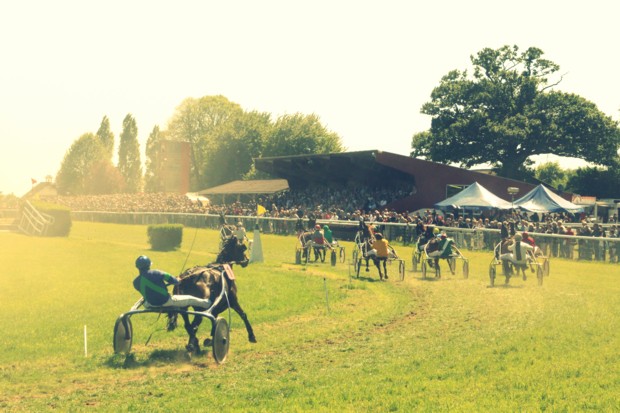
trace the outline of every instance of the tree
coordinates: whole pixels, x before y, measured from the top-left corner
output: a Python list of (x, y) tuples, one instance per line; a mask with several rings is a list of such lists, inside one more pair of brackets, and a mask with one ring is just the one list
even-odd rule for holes
[(534, 176), (539, 180), (553, 187), (558, 188), (561, 186), (565, 187), (567, 177), (567, 173), (560, 166), (559, 162), (547, 162), (537, 166), (534, 171)]
[(59, 193), (76, 195), (81, 194), (86, 194), (90, 191), (88, 187), (91, 183), (87, 179), (93, 168), (98, 162), (108, 159), (106, 150), (98, 137), (91, 133), (86, 133), (76, 140), (67, 151), (62, 162), (56, 178), (56, 184)]
[(85, 194), (115, 194), (124, 192), (125, 188), (125, 182), (123, 177), (117, 168), (113, 165), (112, 161), (106, 158), (93, 162), (85, 178)]
[(169, 138), (173, 140), (186, 141), (190, 143), (191, 170), (192, 177), (190, 185), (193, 188), (205, 188), (205, 179), (203, 173), (206, 168), (207, 155), (210, 149), (218, 139), (217, 132), (222, 125), (243, 113), (241, 106), (228, 100), (223, 96), (206, 96), (198, 99), (192, 98), (185, 99), (176, 110), (168, 126)]
[(109, 119), (105, 115), (102, 120), (99, 128), (96, 134), (102, 144), (108, 153), (109, 156), (110, 161), (112, 158), (114, 146), (114, 134), (111, 132)]
[(145, 152), (146, 157), (145, 186), (145, 192), (160, 192), (163, 188), (163, 178), (161, 169), (161, 162), (162, 160), (160, 156), (161, 143), (164, 134), (160, 131), (159, 126), (155, 125), (147, 140)]
[(561, 78), (554, 83), (549, 83), (549, 78), (559, 70), (559, 65), (542, 58), (543, 52), (537, 48), (530, 48), (520, 54), (517, 46), (505, 46), (496, 50), (486, 48), (470, 58), (474, 67), (473, 78), (469, 78), (466, 71), (453, 70), (443, 77), (439, 85), (432, 91), (431, 101), (424, 104), (421, 112), (432, 117), (431, 129), (413, 136), (411, 155), (445, 163), (454, 162), (466, 167), (489, 162), (501, 176), (520, 178), (528, 174), (527, 167), (531, 162), (528, 158), (533, 155), (550, 153), (561, 156), (577, 157), (596, 164), (609, 165), (617, 161), (620, 144), (620, 130), (617, 123), (597, 109), (595, 105), (580, 96), (549, 90), (561, 82)]
[(584, 168), (578, 168), (573, 176), (568, 179), (567, 190), (581, 195), (590, 196), (595, 196), (599, 198), (617, 198), (620, 185), (620, 169), (616, 168), (586, 167)]
[(225, 183), (234, 180), (242, 179), (248, 175), (252, 169), (253, 158), (260, 156), (266, 139), (272, 127), (269, 114), (256, 112), (244, 112), (220, 127), (216, 133), (218, 137), (210, 147), (206, 157), (204, 173), (205, 186), (210, 187)]
[(342, 152), (343, 149), (340, 137), (335, 133), (327, 130), (327, 128), (321, 124), (319, 118), (315, 114), (307, 115), (297, 113), (292, 115), (284, 115), (277, 119), (271, 133), (266, 142), (263, 152), (263, 156), (279, 156), (313, 154)]
[(129, 193), (136, 193), (140, 191), (142, 186), (142, 170), (140, 152), (137, 137), (138, 130), (136, 122), (132, 115), (128, 113), (123, 121), (123, 129), (120, 136), (119, 151), (118, 168), (125, 181), (126, 185), (125, 191)]

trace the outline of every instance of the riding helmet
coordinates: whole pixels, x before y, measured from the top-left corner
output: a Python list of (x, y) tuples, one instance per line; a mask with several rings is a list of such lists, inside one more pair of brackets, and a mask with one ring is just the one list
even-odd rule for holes
[(146, 256), (142, 255), (137, 258), (135, 264), (136, 268), (140, 269), (141, 270), (147, 270), (150, 268), (151, 264), (151, 260)]

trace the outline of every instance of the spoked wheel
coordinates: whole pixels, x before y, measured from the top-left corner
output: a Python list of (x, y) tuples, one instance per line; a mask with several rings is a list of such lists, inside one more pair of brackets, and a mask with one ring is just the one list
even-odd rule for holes
[(346, 254), (345, 249), (344, 247), (340, 247), (339, 256), (340, 263), (345, 263), (346, 259)]
[(306, 247), (306, 248), (303, 249), (302, 258), (303, 263), (306, 264), (307, 264), (310, 258), (311, 249)]
[(548, 258), (545, 258), (543, 264), (543, 272), (544, 276), (549, 276), (550, 274), (550, 263)]
[(465, 259), (463, 263), (463, 276), (466, 280), (468, 278), (469, 274), (469, 265), (468, 260)]
[(491, 264), (489, 268), (490, 286), (493, 287), (494, 285), (495, 280), (496, 276), (496, 269), (494, 265), (495, 264)]
[(114, 335), (113, 339), (114, 353), (120, 353), (129, 354), (132, 346), (132, 340), (133, 332), (131, 320), (129, 317), (119, 317), (116, 321), (114, 328)]
[(296, 264), (300, 265), (302, 260), (302, 250), (298, 248), (295, 253), (295, 264)]
[(538, 265), (537, 268), (536, 272), (537, 272), (538, 285), (541, 286), (542, 286), (543, 282), (544, 272), (542, 266)]
[(417, 272), (418, 270), (419, 259), (416, 253), (414, 252), (412, 256), (412, 270), (413, 272)]
[(359, 278), (360, 271), (362, 264), (362, 260), (360, 257), (355, 263), (356, 277)]
[(427, 268), (427, 261), (425, 260), (423, 260), (421, 264), (421, 271), (424, 278), (426, 278)]
[(229, 343), (230, 339), (229, 334), (229, 327), (226, 319), (219, 317), (216, 321), (215, 331), (213, 339), (213, 354), (215, 361), (219, 364), (224, 362), (227, 356), (229, 348)]
[(354, 249), (352, 253), (352, 261), (355, 266), (357, 266), (357, 262), (359, 257), (359, 251), (356, 249)]
[(332, 250), (330, 256), (331, 265), (334, 266), (336, 265), (337, 259), (337, 255), (335, 251), (336, 250)]
[(399, 260), (399, 270), (400, 280), (403, 281), (405, 276), (405, 261), (403, 260)]

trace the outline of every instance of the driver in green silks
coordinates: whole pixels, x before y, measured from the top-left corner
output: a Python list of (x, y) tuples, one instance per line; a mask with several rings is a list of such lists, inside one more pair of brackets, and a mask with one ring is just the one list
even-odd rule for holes
[(161, 270), (151, 269), (151, 260), (146, 256), (141, 256), (136, 259), (135, 265), (139, 271), (139, 275), (134, 279), (133, 284), (134, 288), (139, 291), (145, 301), (145, 307), (187, 307), (189, 306), (207, 309), (211, 307), (211, 301), (207, 299), (202, 299), (189, 295), (170, 295), (167, 289), (167, 285), (171, 284), (175, 285), (179, 284), (179, 280), (175, 277)]

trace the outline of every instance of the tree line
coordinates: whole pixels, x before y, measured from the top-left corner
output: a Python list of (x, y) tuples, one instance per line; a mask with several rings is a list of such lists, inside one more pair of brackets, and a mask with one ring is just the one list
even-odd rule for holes
[(152, 130), (146, 142), (144, 172), (142, 166), (136, 121), (130, 113), (124, 118), (119, 141), (117, 166), (113, 162), (113, 151), (115, 140), (108, 117), (104, 116), (97, 133), (86, 133), (77, 139), (66, 152), (56, 178), (56, 184), (60, 194), (87, 194), (159, 192), (163, 189), (161, 141), (166, 140), (190, 142), (190, 188), (194, 191), (239, 179), (248, 179), (262, 177), (253, 167), (253, 158), (262, 157), (342, 152), (344, 148), (339, 136), (322, 125), (317, 115), (292, 114), (280, 116), (274, 121), (269, 113), (243, 110), (239, 104), (229, 101), (224, 95), (185, 99), (176, 109), (164, 131), (157, 124)]

